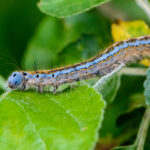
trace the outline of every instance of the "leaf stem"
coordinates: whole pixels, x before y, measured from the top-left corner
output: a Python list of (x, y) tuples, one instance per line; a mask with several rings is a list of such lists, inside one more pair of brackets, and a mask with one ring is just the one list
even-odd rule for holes
[(135, 68), (126, 67), (122, 68), (119, 72), (120, 75), (125, 74), (130, 75), (134, 75), (145, 76), (146, 74), (146, 69), (144, 68)]
[(136, 1), (139, 6), (140, 7), (144, 10), (148, 17), (150, 18), (150, 2), (149, 4), (148, 0), (136, 0)]
[(150, 106), (147, 106), (146, 111), (145, 112), (141, 123), (140, 126), (137, 136), (135, 143), (135, 144), (137, 147), (137, 149), (135, 150), (143, 150), (144, 149), (144, 145), (146, 138), (150, 122)]

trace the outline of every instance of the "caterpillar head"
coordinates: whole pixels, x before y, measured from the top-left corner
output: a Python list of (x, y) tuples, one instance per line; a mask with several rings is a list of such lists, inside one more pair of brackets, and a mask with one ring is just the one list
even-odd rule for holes
[(12, 89), (14, 89), (18, 87), (22, 84), (23, 78), (23, 77), (22, 73), (18, 72), (14, 72), (9, 76), (8, 81), (8, 87)]

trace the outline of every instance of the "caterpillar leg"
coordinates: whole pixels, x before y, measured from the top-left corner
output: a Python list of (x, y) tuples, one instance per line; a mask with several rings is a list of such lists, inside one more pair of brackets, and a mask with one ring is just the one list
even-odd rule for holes
[(74, 85), (72, 84), (70, 84), (70, 89), (73, 89)]
[(23, 82), (21, 90), (24, 91), (26, 88), (26, 84), (24, 83)]
[(38, 91), (39, 93), (43, 93), (43, 86), (39, 85), (38, 86)]
[(71, 82), (73, 83), (70, 83), (69, 87), (71, 88), (69, 89), (72, 89), (78, 84), (75, 82)]
[(56, 94), (56, 92), (59, 86), (57, 85), (52, 86), (54, 87), (53, 92), (53, 94)]

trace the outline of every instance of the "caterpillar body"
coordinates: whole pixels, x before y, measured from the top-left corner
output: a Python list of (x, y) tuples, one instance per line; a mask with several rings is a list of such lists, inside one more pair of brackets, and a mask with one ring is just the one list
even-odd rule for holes
[(118, 42), (114, 44), (107, 49), (103, 52), (92, 58), (83, 62), (73, 65), (63, 67), (49, 70), (29, 71), (27, 71), (13, 72), (8, 79), (8, 86), (12, 89), (19, 87), (23, 90), (24, 90), (29, 86), (34, 86), (38, 87), (39, 92), (43, 92), (43, 87), (48, 85), (49, 86), (53, 86), (54, 88), (54, 93), (55, 93), (57, 89), (61, 84), (74, 82), (89, 78), (91, 78), (97, 76), (102, 77), (116, 70), (119, 66), (124, 65), (131, 63), (133, 63), (145, 57), (150, 57), (150, 35), (146, 35), (148, 36), (144, 36), (137, 38), (127, 40)]

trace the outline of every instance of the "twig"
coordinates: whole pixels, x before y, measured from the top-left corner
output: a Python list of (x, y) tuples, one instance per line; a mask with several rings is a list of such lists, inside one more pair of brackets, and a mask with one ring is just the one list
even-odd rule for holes
[(124, 67), (123, 69), (119, 71), (119, 74), (122, 75), (122, 74), (133, 75), (145, 76), (146, 74), (146, 69), (144, 68), (134, 68)]
[(150, 122), (150, 107), (149, 105), (146, 109), (146, 110), (143, 117), (142, 121), (140, 125), (139, 131), (136, 139), (135, 144), (137, 147), (137, 149), (135, 150), (143, 150), (144, 149), (144, 145), (146, 138)]
[(136, 0), (136, 1), (139, 6), (140, 7), (144, 10), (148, 17), (150, 18), (150, 2), (149, 4), (148, 0)]

